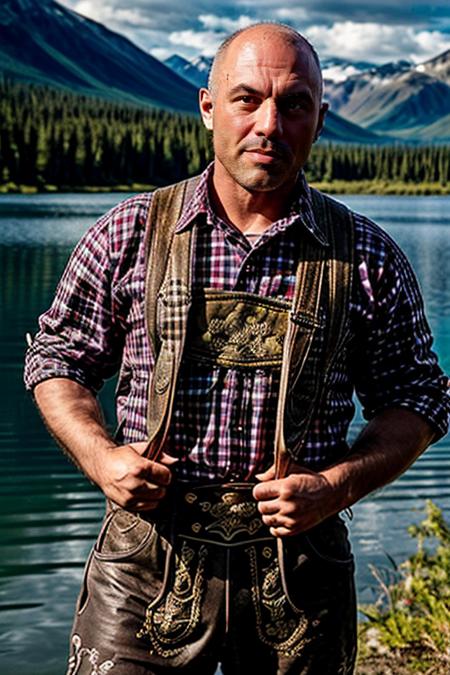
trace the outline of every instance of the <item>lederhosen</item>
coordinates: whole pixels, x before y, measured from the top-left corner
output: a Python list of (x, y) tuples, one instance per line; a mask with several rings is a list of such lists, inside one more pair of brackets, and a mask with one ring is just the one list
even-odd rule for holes
[[(297, 537), (276, 540), (261, 521), (249, 484), (201, 485), (175, 483), (167, 500), (152, 514), (133, 514), (112, 506), (87, 565), (73, 630), (69, 675), (112, 671), (114, 675), (172, 672), (213, 673), (219, 659), (225, 672), (304, 673), (310, 675), (346, 675), (353, 671), (355, 652), (355, 622), (353, 563), (345, 526), (338, 516)], [(314, 215), (323, 227), (326, 237), (320, 244), (306, 233), (300, 249), (293, 302), (261, 297), (250, 293), (205, 289), (194, 294), (191, 281), (196, 237), (196, 226), (176, 233), (176, 223), (195, 186), (197, 178), (154, 192), (148, 224), (148, 253), (145, 301), (147, 331), (156, 362), (149, 386), (148, 419), (149, 457), (156, 457), (163, 450), (169, 430), (177, 378), (182, 358), (229, 368), (281, 368), (274, 451), (278, 477), (288, 474), (290, 463), (301, 463), (301, 450), (312, 418), (320, 405), (329, 372), (346, 334), (353, 267), (353, 224), (351, 214), (343, 205), (312, 190)]]

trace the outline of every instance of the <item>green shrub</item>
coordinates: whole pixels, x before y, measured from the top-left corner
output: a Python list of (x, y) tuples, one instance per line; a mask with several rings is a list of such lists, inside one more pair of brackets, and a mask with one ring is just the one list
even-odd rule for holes
[[(379, 599), (375, 604), (361, 607), (361, 611), (368, 620), (360, 625), (360, 652), (363, 659), (372, 655), (401, 654), (413, 671), (450, 672), (450, 529), (439, 507), (430, 501), (426, 502), (426, 518), (418, 525), (411, 526), (408, 531), (417, 541), (417, 552), (398, 567), (393, 579), (388, 580), (376, 568), (372, 570), (380, 585), (381, 591)], [(427, 549), (424, 543), (428, 540), (435, 542), (434, 550)]]

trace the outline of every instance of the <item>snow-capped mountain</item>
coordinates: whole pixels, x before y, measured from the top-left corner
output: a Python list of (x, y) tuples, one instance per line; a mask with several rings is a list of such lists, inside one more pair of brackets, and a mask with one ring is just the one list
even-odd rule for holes
[(415, 68), (418, 72), (423, 73), (442, 81), (448, 85), (450, 85), (450, 49), (436, 57), (416, 66)]
[(183, 77), (196, 87), (204, 87), (207, 85), (208, 75), (213, 59), (203, 56), (199, 56), (190, 61), (181, 56), (174, 54), (164, 61), (167, 66), (171, 68), (174, 72)]
[(449, 136), (439, 121), (450, 112), (450, 50), (439, 56), (418, 66), (405, 61), (373, 67), (363, 72), (352, 75), (345, 80), (335, 81), (325, 80), (325, 96), (334, 112), (359, 125), (376, 132), (412, 140), (443, 141)]

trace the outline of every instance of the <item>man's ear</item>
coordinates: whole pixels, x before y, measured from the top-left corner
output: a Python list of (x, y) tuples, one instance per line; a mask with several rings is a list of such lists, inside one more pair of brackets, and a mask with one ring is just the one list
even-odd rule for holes
[(201, 88), (199, 92), (199, 103), (200, 111), (204, 125), (208, 130), (212, 131), (213, 127), (213, 102), (211, 94), (209, 90), (205, 88)]
[(319, 115), (318, 122), (315, 135), (314, 142), (317, 141), (323, 129), (325, 118), (329, 108), (329, 104), (325, 102), (323, 103), (322, 103), (319, 111)]

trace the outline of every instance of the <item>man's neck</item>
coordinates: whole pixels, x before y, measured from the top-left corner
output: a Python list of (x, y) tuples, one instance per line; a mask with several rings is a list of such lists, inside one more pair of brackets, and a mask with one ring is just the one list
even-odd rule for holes
[(224, 171), (222, 167), (218, 168), (216, 163), (210, 185), (210, 197), (215, 213), (244, 233), (256, 233), (261, 234), (269, 228), (271, 224), (284, 216), (288, 212), (290, 204), (295, 181), (291, 182), (271, 191), (249, 191), (242, 187)]

